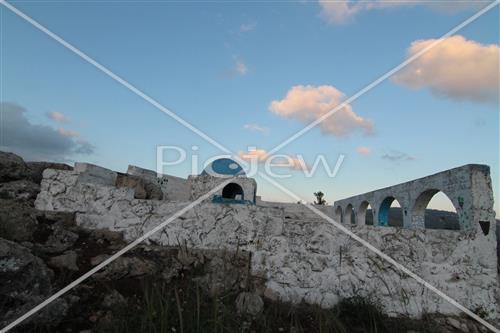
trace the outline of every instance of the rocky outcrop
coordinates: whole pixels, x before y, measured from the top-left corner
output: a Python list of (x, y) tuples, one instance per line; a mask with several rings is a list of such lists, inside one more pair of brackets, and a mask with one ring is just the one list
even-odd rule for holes
[[(2, 315), (0, 318), (0, 326), (5, 326), (25, 313), (40, 303), (51, 295), (53, 291), (52, 284), (53, 273), (45, 264), (43, 260), (33, 255), (29, 249), (18, 244), (0, 238), (0, 297), (2, 301), (0, 304), (0, 312)], [(64, 316), (68, 308), (67, 302), (63, 299), (58, 299), (35, 316), (28, 319), (25, 323), (25, 325), (36, 323), (36, 325), (57, 325)]]
[(28, 169), (29, 167), (30, 179), (34, 182), (40, 185), (40, 183), (43, 178), (43, 172), (45, 169), (68, 170), (72, 170), (73, 168), (67, 164), (51, 162), (26, 162)]
[(4, 152), (0, 151), (0, 182), (5, 182), (27, 178), (29, 177), (29, 169), (28, 167), (22, 158), (12, 153)]

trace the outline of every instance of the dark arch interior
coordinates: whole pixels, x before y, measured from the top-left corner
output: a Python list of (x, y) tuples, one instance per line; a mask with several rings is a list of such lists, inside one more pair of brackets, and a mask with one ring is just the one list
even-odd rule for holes
[(355, 214), (353, 206), (350, 204), (349, 204), (346, 209), (346, 213), (345, 214), (348, 219), (346, 222), (346, 223), (355, 224)]
[(243, 190), (241, 186), (235, 183), (230, 183), (224, 187), (222, 191), (222, 197), (228, 199), (238, 199), (242, 200), (244, 199), (243, 194)]
[(362, 203), (359, 210), (359, 214), (364, 214), (365, 220), (365, 224), (368, 225), (373, 225), (373, 213), (372, 208), (369, 202), (366, 201)]
[(378, 216), (379, 221), (379, 225), (385, 226), (402, 227), (403, 225), (403, 211), (401, 207), (391, 207), (392, 203), (395, 201), (399, 203), (394, 197), (387, 197), (382, 203), (379, 209)]
[(343, 223), (343, 215), (342, 208), (339, 206), (337, 206), (337, 208), (335, 212), (335, 216), (336, 222), (341, 223)]

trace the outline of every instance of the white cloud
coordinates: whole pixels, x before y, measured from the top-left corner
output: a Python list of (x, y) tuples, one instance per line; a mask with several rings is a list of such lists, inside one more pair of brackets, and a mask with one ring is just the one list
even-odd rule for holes
[(416, 159), (412, 156), (406, 153), (399, 151), (395, 150), (391, 150), (391, 151), (381, 156), (382, 159), (388, 160), (392, 162), (407, 161), (411, 161)]
[[(500, 48), (496, 44), (485, 45), (466, 39), (462, 36), (458, 35), (447, 38), (432, 48), (391, 78), (396, 83), (415, 89), (428, 88), (436, 95), (462, 100), (466, 99), (481, 102), (497, 102), (500, 88), (499, 83), (499, 70)], [(435, 42), (434, 39), (414, 41), (408, 50), (408, 58)]]
[(70, 130), (67, 130), (63, 128), (59, 128), (58, 131), (61, 135), (65, 137), (72, 138), (78, 137), (81, 135), (78, 132)]
[(26, 116), (28, 112), (22, 107), (18, 105), (10, 103), (0, 103), (0, 107), (2, 110), (3, 120), (1, 128), (3, 136), (2, 146), (0, 146), (0, 150), (12, 151), (20, 155), (27, 160), (66, 161), (71, 159), (77, 154), (83, 154), (88, 155), (94, 153), (95, 147), (90, 143), (75, 136), (76, 132), (68, 131), (64, 129), (56, 129), (50, 126), (40, 125), (31, 123)]
[(361, 154), (362, 155), (370, 155), (371, 153), (371, 149), (367, 147), (361, 146), (356, 148), (357, 153)]
[(269, 132), (269, 128), (258, 125), (260, 124), (252, 123), (248, 123), (243, 125), (243, 128), (250, 131), (254, 131), (259, 132), (264, 134), (268, 134)]
[(244, 160), (251, 162), (251, 161), (255, 161), (259, 163), (265, 163), (270, 159), (269, 163), (273, 165), (271, 166), (278, 167), (289, 168), (295, 170), (308, 170), (308, 167), (304, 160), (301, 156), (277, 155), (269, 155), (266, 150), (262, 149), (256, 149), (246, 152), (239, 152), (239, 157)]
[(243, 76), (247, 74), (249, 70), (247, 64), (242, 60), (237, 57), (233, 57), (233, 61), (234, 61), (232, 68), (231, 68), (227, 70), (223, 73), (222, 77), (226, 79), (232, 79), (238, 76)]
[(240, 75), (244, 75), (247, 74), (248, 70), (248, 68), (246, 64), (242, 61), (241, 60), (237, 60), (235, 64), (235, 66), (234, 71)]
[(259, 162), (264, 162), (268, 158), (268, 154), (266, 150), (260, 149), (256, 149), (246, 152), (239, 152), (239, 157), (244, 160), (249, 161), (255, 159)]
[[(326, 85), (321, 86), (303, 85), (299, 85), (291, 88), (287, 93), (286, 97), (281, 100), (276, 100), (271, 102), (269, 108), (270, 111), (282, 117), (298, 120), (306, 125), (320, 118), (340, 104), (345, 99), (345, 95), (334, 87)], [(347, 104), (318, 124), (323, 133), (330, 134), (339, 137), (344, 136), (356, 131), (361, 131), (367, 134), (373, 134), (373, 125), (371, 121), (359, 116), (353, 112), (351, 105)]]
[(393, 1), (371, 0), (360, 1), (340, 0), (333, 1), (329, 0), (318, 0), (321, 10), (321, 17), (325, 19), (328, 23), (335, 24), (341, 24), (349, 22), (359, 13), (372, 10), (403, 7), (424, 6), (442, 12), (456, 12), (462, 10), (475, 9), (485, 5), (484, 2), (471, 0), (472, 1), (457, 3), (452, 0), (444, 0), (432, 2), (430, 1)]
[(255, 29), (257, 25), (257, 22), (247, 22), (249, 23), (241, 24), (240, 27), (240, 32), (247, 32), (251, 31)]
[(60, 112), (56, 112), (54, 111), (52, 112), (47, 112), (46, 115), (49, 118), (57, 122), (64, 123), (64, 122), (68, 122), (69, 120), (67, 117), (67, 116)]

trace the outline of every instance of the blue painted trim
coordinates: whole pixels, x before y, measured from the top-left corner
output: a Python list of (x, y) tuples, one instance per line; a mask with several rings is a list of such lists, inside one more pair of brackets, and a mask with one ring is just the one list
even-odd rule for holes
[(389, 218), (389, 213), (391, 205), (395, 198), (391, 197), (387, 197), (389, 198), (384, 199), (380, 207), (378, 215), (378, 225), (381, 226), (388, 226)]

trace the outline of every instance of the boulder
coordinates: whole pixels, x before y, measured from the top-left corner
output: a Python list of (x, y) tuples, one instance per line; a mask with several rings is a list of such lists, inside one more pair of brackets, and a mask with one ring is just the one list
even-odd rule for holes
[(139, 199), (146, 199), (147, 195), (144, 181), (140, 177), (121, 173), (118, 173), (117, 176), (115, 186), (118, 187), (123, 187), (130, 188), (134, 189), (134, 198)]
[(37, 196), (40, 191), (40, 185), (26, 179), (22, 179), (3, 183), (0, 183), (0, 199), (9, 199), (23, 202), (24, 201), (33, 203)]
[(43, 172), (45, 169), (68, 170), (72, 170), (73, 168), (72, 167), (68, 165), (63, 163), (45, 162), (27, 162), (26, 164), (29, 169), (30, 178), (35, 182), (35, 183), (40, 184), (42, 179), (43, 179)]
[(126, 305), (127, 301), (125, 297), (123, 296), (117, 291), (113, 289), (110, 293), (105, 296), (102, 302), (102, 305), (107, 308), (113, 308)]
[(29, 169), (23, 159), (17, 155), (12, 153), (0, 151), (0, 182), (5, 182), (27, 178), (30, 176)]
[(49, 261), (49, 265), (52, 267), (73, 271), (78, 271), (79, 269), (77, 265), (77, 255), (75, 251), (68, 251), (63, 254), (58, 256), (52, 257)]
[[(98, 272), (94, 274), (94, 277), (98, 279), (109, 279), (114, 280), (124, 278), (132, 278), (144, 276), (150, 276), (155, 274), (158, 272), (158, 268), (153, 261), (148, 260), (140, 257), (128, 256), (121, 256), (110, 263)], [(92, 266), (96, 266), (111, 256), (109, 255), (100, 255), (91, 259), (90, 263)]]
[(57, 223), (51, 226), (51, 230), (47, 239), (44, 244), (37, 244), (36, 249), (43, 253), (48, 253), (52, 254), (61, 253), (71, 248), (79, 238), (78, 234), (69, 230), (61, 223)]
[(23, 202), (19, 202), (12, 200), (0, 199), (0, 237), (8, 240), (20, 242), (33, 240), (33, 236), (37, 228), (37, 212), (29, 203)]
[[(26, 248), (16, 243), (0, 238), (0, 300), (0, 327), (4, 327), (37, 305), (52, 294), (53, 290), (50, 280), (53, 274), (47, 267), (41, 259), (35, 256)], [(58, 299), (45, 308), (37, 314), (27, 319), (21, 324), (48, 325), (56, 325), (66, 313), (68, 306), (64, 299)]]
[(139, 199), (163, 200), (163, 193), (160, 186), (156, 180), (149, 179), (141, 177), (141, 176), (118, 173), (117, 176), (115, 186), (122, 187), (131, 188), (135, 190), (134, 198)]

